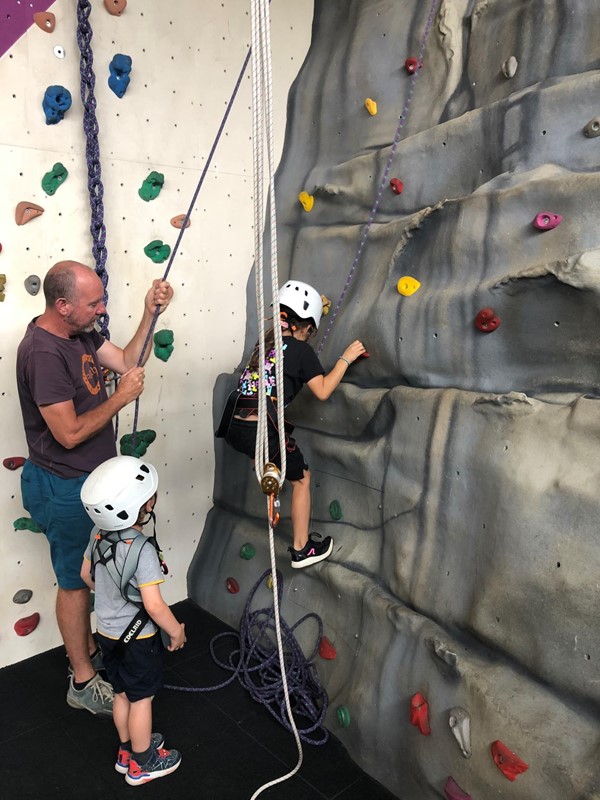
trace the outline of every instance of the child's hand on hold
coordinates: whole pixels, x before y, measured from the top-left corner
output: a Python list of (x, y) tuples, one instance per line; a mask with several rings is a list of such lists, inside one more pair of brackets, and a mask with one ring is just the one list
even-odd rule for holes
[(355, 361), (362, 355), (366, 352), (365, 348), (361, 341), (355, 339), (346, 349), (343, 354), (343, 359), (351, 363)]
[(180, 629), (175, 637), (171, 635), (170, 640), (170, 644), (166, 649), (171, 652), (181, 649), (187, 640), (185, 633), (185, 626), (183, 623), (179, 623)]

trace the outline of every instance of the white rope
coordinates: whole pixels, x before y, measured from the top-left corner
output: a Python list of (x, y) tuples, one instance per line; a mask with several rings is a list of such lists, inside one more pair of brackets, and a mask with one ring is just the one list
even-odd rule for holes
[[(251, 0), (252, 40), (252, 112), (253, 140), (255, 261), (257, 311), (259, 335), (258, 373), (260, 377), (258, 397), (258, 415), (255, 457), (255, 468), (258, 481), (262, 483), (262, 471), (269, 458), (267, 403), (266, 388), (264, 384), (265, 346), (264, 258), (262, 237), (264, 226), (264, 167), (263, 144), (266, 136), (270, 210), (270, 261), (273, 310), (274, 346), (276, 356), (275, 375), (277, 390), (277, 419), (281, 464), (280, 489), (283, 485), (286, 472), (286, 457), (284, 413), (283, 340), (281, 327), (278, 285), (277, 234), (275, 201), (272, 92), (269, 0)], [(288, 779), (298, 772), (303, 761), (302, 745), (292, 713), (286, 674), (279, 615), (279, 587), (277, 581), (273, 526), (267, 497), (267, 514), (269, 521), (269, 544), (273, 585), (275, 629), (286, 709), (298, 750), (298, 761), (295, 767), (286, 774), (263, 785), (253, 793), (251, 800), (255, 800), (263, 791)]]

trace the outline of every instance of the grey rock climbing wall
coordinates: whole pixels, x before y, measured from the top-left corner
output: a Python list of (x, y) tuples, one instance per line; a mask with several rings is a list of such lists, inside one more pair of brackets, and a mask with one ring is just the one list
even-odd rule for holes
[[(317, 0), (311, 49), (290, 95), (287, 140), (277, 178), (281, 275), (310, 281), (335, 302), (343, 290), (379, 186), (411, 80), (417, 81), (391, 172), (406, 188), (397, 196), (386, 185), (368, 241), (321, 355), (326, 368), (356, 336), (364, 341), (372, 357), (352, 367), (340, 389), (324, 405), (303, 393), (292, 406), (296, 433), (313, 471), (313, 528), (336, 539), (332, 559), (297, 575), (290, 569), (285, 548), (290, 544), (289, 493), (283, 495), (284, 518), (277, 532), (278, 561), (284, 577), (283, 617), (291, 624), (311, 609), (320, 615), (338, 658), (318, 664), (331, 704), (327, 722), (360, 765), (404, 800), (440, 798), (449, 775), (475, 800), (591, 800), (600, 798), (600, 628), (598, 624), (600, 477), (599, 335), (600, 277), (600, 138), (584, 136), (583, 127), (600, 112), (600, 8), (595, 0), (441, 0), (419, 74), (411, 79), (403, 68), (405, 57), (416, 56), (430, 7), (429, 0)], [(237, 627), (249, 589), (269, 562), (265, 504), (248, 461), (218, 441), (214, 504), (188, 578), (190, 598)], [(499, 739), (530, 766), (510, 783), (493, 762), (489, 745)], [(470, 714), (472, 756), (464, 758), (447, 722), (454, 706)], [(418, 691), (429, 702), (430, 737), (409, 722), (410, 698)], [(479, 310), (491, 306), (502, 324), (485, 334), (473, 326)], [(560, 227), (539, 232), (531, 222), (541, 210), (562, 215)], [(419, 280), (422, 288), (407, 298), (396, 291), (397, 280), (406, 274)], [(215, 417), (236, 377), (222, 375), (215, 393)], [(250, 287), (246, 353), (256, 340), (256, 316)], [(316, 196), (313, 210), (306, 214), (295, 198), (302, 189)], [(258, 548), (251, 562), (239, 558), (239, 546), (248, 540)], [(339, 727), (335, 711), (342, 704), (350, 711), (350, 727)], [(513, 78), (504, 77), (501, 65), (513, 55), (519, 64)], [(227, 593), (224, 581), (231, 574), (241, 583), (238, 596)], [(340, 502), (343, 518), (334, 522), (328, 508), (334, 498)], [(379, 114), (370, 117), (363, 105), (368, 96), (377, 101)], [(266, 586), (257, 602), (270, 602)]]

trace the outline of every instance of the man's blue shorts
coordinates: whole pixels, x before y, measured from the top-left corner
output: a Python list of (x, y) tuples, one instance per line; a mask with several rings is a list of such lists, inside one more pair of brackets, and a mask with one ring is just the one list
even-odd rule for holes
[(87, 475), (69, 479), (62, 478), (26, 460), (22, 470), (21, 485), (23, 504), (33, 519), (43, 530), (49, 542), (52, 565), (60, 588), (70, 590), (87, 588), (80, 576), (84, 553), (94, 525), (84, 508), (80, 498), (81, 487)]

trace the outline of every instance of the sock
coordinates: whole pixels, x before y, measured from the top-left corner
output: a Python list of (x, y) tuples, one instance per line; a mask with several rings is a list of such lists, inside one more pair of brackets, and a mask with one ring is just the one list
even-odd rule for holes
[(77, 682), (73, 681), (73, 685), (75, 690), (80, 691), (84, 689), (96, 676), (95, 674), (93, 677), (83, 682)]
[(130, 752), (131, 752), (131, 740), (126, 741), (128, 742), (120, 742), (119, 747), (124, 750)]
[(132, 757), (138, 765), (142, 766), (146, 764), (150, 758), (152, 751), (152, 745), (148, 749), (140, 753), (132, 752)]

